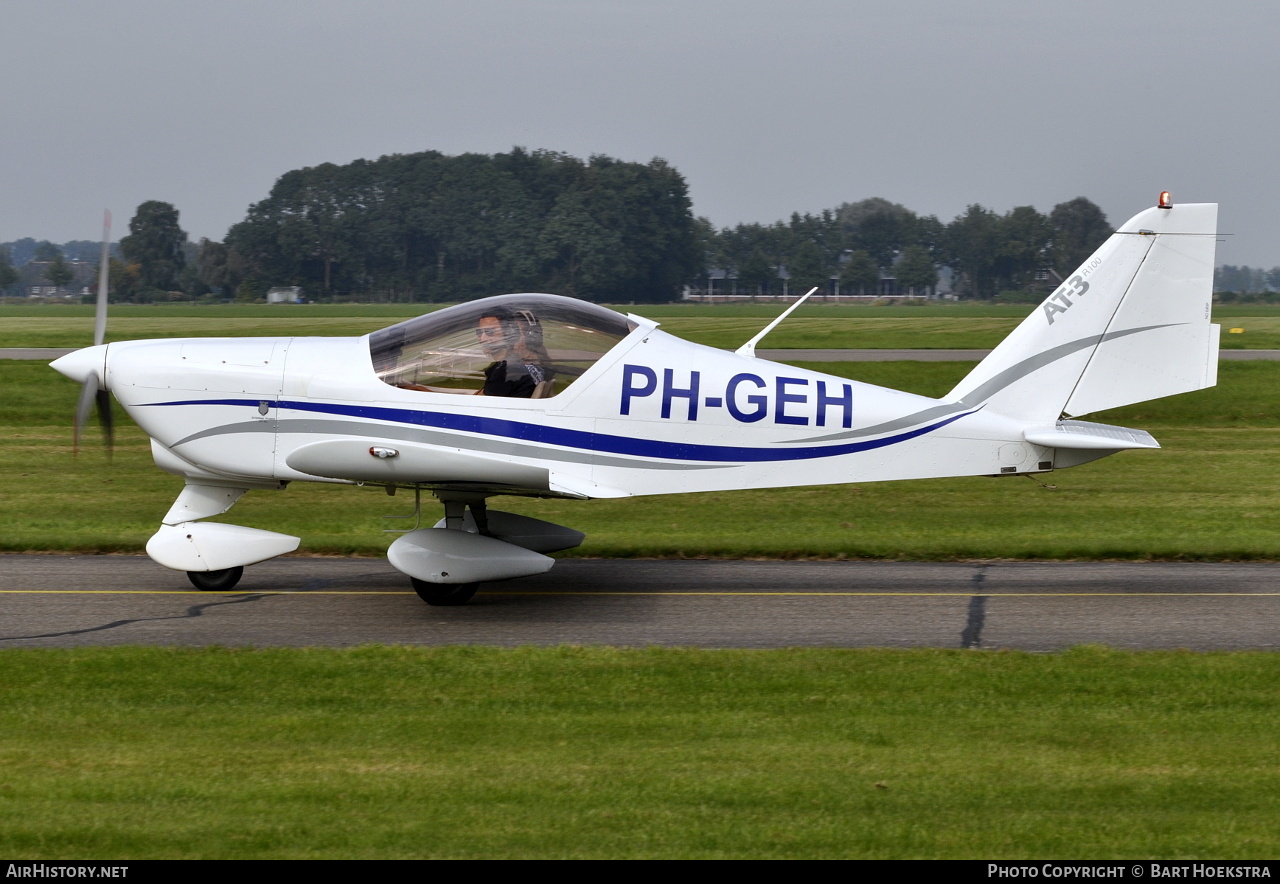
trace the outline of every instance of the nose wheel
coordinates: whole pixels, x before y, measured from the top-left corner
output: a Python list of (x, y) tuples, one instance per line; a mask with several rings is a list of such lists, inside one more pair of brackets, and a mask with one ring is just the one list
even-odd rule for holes
[(242, 565), (231, 568), (207, 572), (193, 571), (186, 572), (188, 579), (198, 589), (204, 591), (229, 591), (240, 581), (244, 571)]

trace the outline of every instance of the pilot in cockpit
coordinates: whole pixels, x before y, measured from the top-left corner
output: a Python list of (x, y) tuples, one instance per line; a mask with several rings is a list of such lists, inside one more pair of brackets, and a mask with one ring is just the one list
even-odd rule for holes
[(494, 361), (483, 370), (485, 382), (478, 395), (520, 398), (544, 398), (550, 395), (553, 373), (549, 367), (550, 359), (543, 342), (541, 325), (531, 311), (496, 307), (481, 316), (477, 324), (476, 335), (485, 354)]

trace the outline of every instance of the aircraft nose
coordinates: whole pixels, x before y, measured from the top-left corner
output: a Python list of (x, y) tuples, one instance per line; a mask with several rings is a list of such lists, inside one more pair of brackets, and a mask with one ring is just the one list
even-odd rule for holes
[(109, 344), (104, 344), (81, 349), (65, 355), (50, 363), (50, 367), (69, 378), (83, 384), (91, 374), (96, 374), (100, 385), (105, 386), (104, 382), (106, 375), (106, 357)]

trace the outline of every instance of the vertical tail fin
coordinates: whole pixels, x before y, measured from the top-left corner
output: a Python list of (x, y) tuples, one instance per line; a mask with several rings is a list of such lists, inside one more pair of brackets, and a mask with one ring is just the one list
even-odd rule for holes
[(1216, 203), (1150, 208), (1125, 223), (946, 397), (973, 406), (985, 403), (992, 411), (1025, 420), (1052, 421), (1064, 414), (1074, 416), (1213, 386), (1216, 382), (1219, 328), (1209, 323), (1216, 238)]

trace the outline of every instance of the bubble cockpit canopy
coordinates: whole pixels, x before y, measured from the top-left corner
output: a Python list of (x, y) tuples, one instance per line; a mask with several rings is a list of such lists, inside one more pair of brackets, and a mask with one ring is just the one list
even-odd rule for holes
[[(375, 372), (384, 383), (402, 388), (445, 393), (476, 393), (487, 386), (488, 395), (495, 395), (491, 377), (497, 364), (508, 381), (501, 395), (546, 399), (561, 392), (625, 337), (636, 325), (620, 314), (591, 303), (549, 294), (510, 294), (460, 304), (405, 321), (370, 334), (370, 349)], [(531, 374), (525, 388), (516, 382)]]

